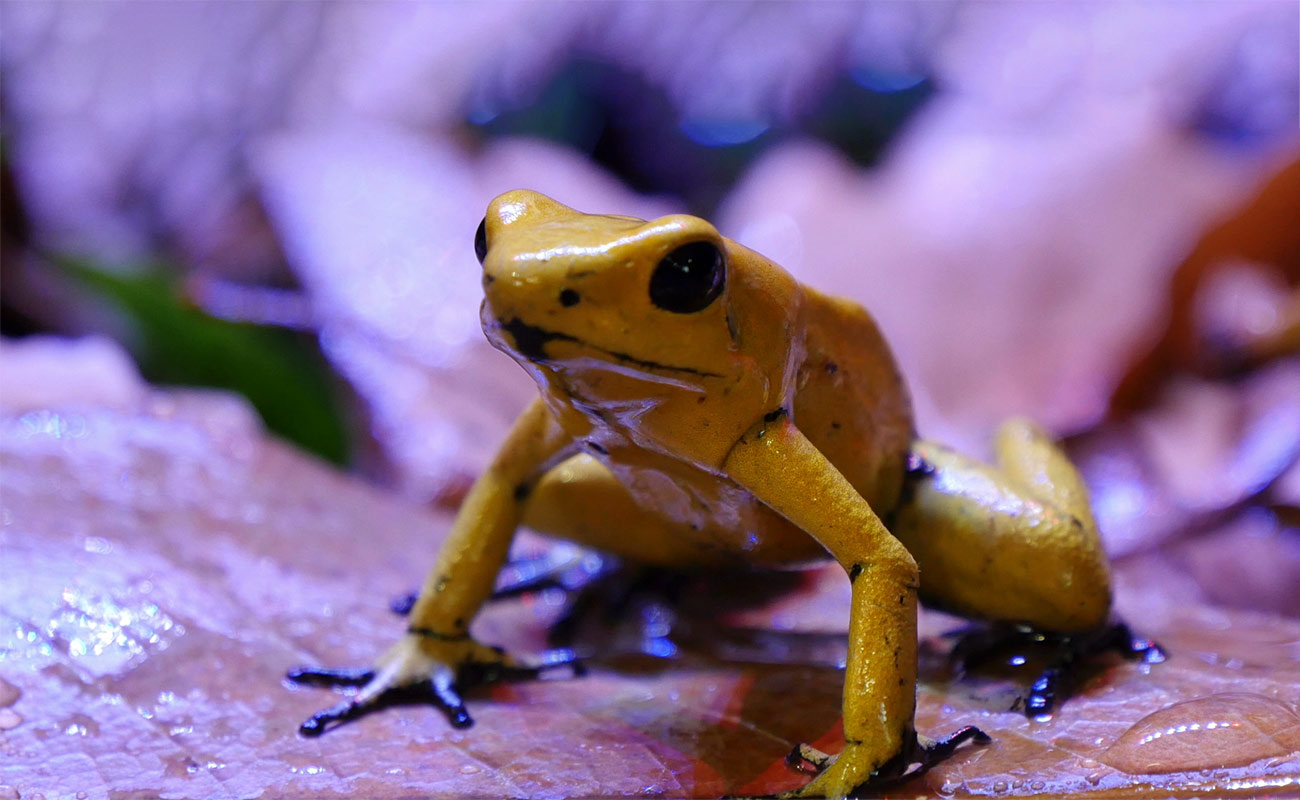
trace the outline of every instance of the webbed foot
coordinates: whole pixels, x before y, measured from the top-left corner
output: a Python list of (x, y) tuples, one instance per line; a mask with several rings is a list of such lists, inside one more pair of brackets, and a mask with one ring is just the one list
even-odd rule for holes
[[(1089, 632), (1074, 634), (1061, 634), (1037, 631), (1023, 626), (996, 626), (964, 634), (948, 656), (960, 672), (989, 660), (996, 654), (1010, 650), (1051, 649), (1046, 664), (1032, 684), (1024, 700), (1024, 711), (1030, 719), (1051, 716), (1058, 704), (1069, 697), (1093, 658), (1107, 652), (1114, 652), (1129, 660), (1158, 663), (1165, 659), (1165, 652), (1152, 640), (1134, 635), (1125, 623), (1116, 621)], [(1024, 663), (1024, 656), (1018, 656), (1018, 663)]]
[(536, 679), (549, 670), (567, 666), (577, 676), (586, 671), (570, 650), (548, 651), (537, 663), (524, 665), (508, 657), (498, 649), (482, 646), (467, 638), (437, 648), (447, 653), (429, 653), (419, 634), (408, 634), (381, 658), (377, 669), (344, 669), (301, 667), (291, 670), (286, 677), (296, 684), (337, 688), (359, 688), (355, 696), (310, 716), (298, 729), (303, 736), (318, 736), (336, 726), (388, 707), (404, 705), (430, 705), (441, 710), (454, 728), (470, 727), (474, 722), (463, 702), (463, 693), (477, 687), (497, 682)]
[(810, 765), (817, 778), (801, 789), (785, 794), (781, 798), (826, 797), (851, 797), (866, 793), (873, 793), (919, 775), (952, 756), (958, 747), (968, 740), (983, 745), (992, 739), (976, 726), (965, 726), (945, 737), (935, 740), (909, 730), (899, 752), (875, 769), (865, 781), (847, 782), (835, 772), (845, 771), (853, 757), (854, 743), (848, 743), (844, 751), (837, 755), (828, 755), (806, 744), (796, 746), (786, 758), (787, 764), (802, 771), (810, 771), (803, 765)]

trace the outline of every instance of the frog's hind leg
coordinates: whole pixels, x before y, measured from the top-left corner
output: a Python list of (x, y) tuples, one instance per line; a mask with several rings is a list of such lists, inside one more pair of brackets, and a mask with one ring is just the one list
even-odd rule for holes
[(1036, 425), (1014, 420), (1003, 425), (995, 440), (995, 466), (980, 463), (934, 443), (919, 441), (913, 445), (904, 495), (892, 520), (892, 530), (919, 562), (922, 599), (946, 610), (995, 623), (994, 631), (958, 645), (958, 654), (973, 660), (1013, 638), (1056, 643), (1056, 650), (1047, 669), (1033, 687), (1025, 706), (1031, 714), (1049, 713), (1054, 700), (1072, 682), (1071, 671), (1085, 656), (1102, 649), (1117, 649), (1131, 657), (1141, 655), (1150, 660), (1158, 651), (1151, 643), (1129, 636), (1126, 628), (1107, 625), (1111, 606), (1110, 570), (1089, 505), (1086, 488), (1074, 466)]

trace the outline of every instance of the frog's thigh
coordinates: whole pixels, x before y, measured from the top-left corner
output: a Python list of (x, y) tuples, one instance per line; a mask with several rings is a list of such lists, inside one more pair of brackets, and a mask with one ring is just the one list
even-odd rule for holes
[(1014, 420), (1002, 426), (995, 443), (997, 467), (980, 463), (933, 443), (917, 441), (912, 450), (924, 462), (908, 476), (910, 484), (893, 519), (893, 531), (915, 557), (920, 567), (921, 597), (947, 609), (975, 617), (1025, 623), (1044, 630), (1068, 632), (1092, 628), (1104, 622), (1110, 606), (1109, 568), (1088, 503), (1087, 492), (1075, 468), (1055, 445), (1034, 425)]
[(542, 534), (603, 550), (641, 563), (671, 566), (699, 563), (701, 556), (691, 531), (650, 510), (641, 507), (629, 492), (603, 464), (586, 454), (578, 454), (549, 470), (531, 491), (524, 507), (523, 524)]

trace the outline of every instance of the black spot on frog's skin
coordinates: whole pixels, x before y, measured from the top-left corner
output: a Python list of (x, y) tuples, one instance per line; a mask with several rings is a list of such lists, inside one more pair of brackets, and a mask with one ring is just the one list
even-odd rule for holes
[(834, 422), (834, 421), (830, 423), (832, 429), (836, 430), (840, 430), (842, 425), (838, 422)]
[(531, 492), (532, 488), (531, 484), (525, 482), (517, 485), (514, 490), (513, 497), (516, 502), (520, 502), (527, 498)]
[(579, 293), (574, 290), (569, 288), (565, 288), (560, 292), (559, 299), (560, 303), (565, 307), (571, 307), (579, 303), (581, 299)]
[(838, 372), (838, 365), (833, 362), (827, 361), (824, 365), (824, 369), (827, 374), (834, 374)]
[(516, 317), (500, 323), (502, 328), (511, 335), (514, 341), (516, 351), (529, 360), (540, 360), (545, 358), (544, 346), (547, 342), (557, 339), (572, 341), (572, 337), (550, 331), (528, 324)]
[(783, 408), (779, 408), (765, 415), (763, 419), (765, 423), (770, 423), (786, 415), (787, 411)]
[(585, 443), (589, 449), (602, 455), (608, 455), (608, 450), (600, 444), (593, 441), (589, 441)]
[(862, 572), (864, 568), (862, 564), (856, 563), (852, 565), (849, 571), (849, 578), (851, 583), (855, 582)]

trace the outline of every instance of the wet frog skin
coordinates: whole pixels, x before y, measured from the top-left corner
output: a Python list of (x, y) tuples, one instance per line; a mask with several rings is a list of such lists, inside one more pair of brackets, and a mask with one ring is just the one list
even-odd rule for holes
[(408, 632), (355, 681), (362, 686), (352, 701), (317, 717), (315, 724), (358, 716), (394, 692), (422, 686), (461, 725), (470, 723), (454, 683), (468, 669), (495, 673), (527, 665), (470, 637), (469, 624), (488, 597), (519, 525), (648, 564), (682, 566), (737, 563), (793, 566), (829, 556), (842, 565), (852, 585), (843, 710), (845, 747), (834, 757), (804, 747), (798, 752), (822, 771), (794, 796), (841, 798), (865, 782), (946, 756), (972, 729), (938, 743), (914, 733), (918, 596), (952, 612), (1059, 633), (1084, 633), (1104, 626), (1110, 610), (1110, 576), (1081, 479), (1063, 453), (1029, 422), (1009, 421), (997, 433), (993, 466), (917, 438), (907, 392), (886, 342), (862, 307), (803, 286), (770, 260), (722, 236), (703, 219), (680, 214), (653, 220), (582, 214), (534, 191), (512, 191), (492, 201), (475, 240), (483, 275), (482, 325), (491, 343), (521, 364), (536, 380), (541, 394), (519, 417), (494, 460), (470, 491), (413, 609)]

